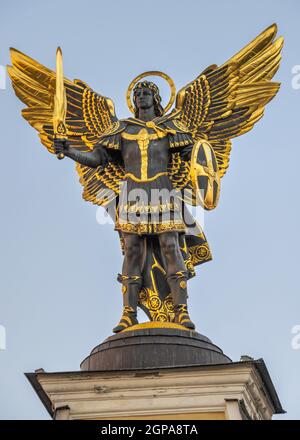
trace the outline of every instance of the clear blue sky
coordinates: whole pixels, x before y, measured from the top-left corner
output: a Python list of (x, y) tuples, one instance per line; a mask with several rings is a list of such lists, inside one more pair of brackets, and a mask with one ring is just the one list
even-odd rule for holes
[[(80, 78), (96, 90), (114, 99), (118, 117), (128, 116), (124, 97), (128, 84), (134, 76), (146, 70), (162, 70), (172, 76), (179, 89), (212, 63), (221, 64), (270, 24), (277, 22), (280, 32), (285, 38), (282, 64), (276, 78), (283, 83), (280, 92), (267, 108), (263, 120), (249, 133), (234, 140), (229, 171), (223, 180), (219, 208), (205, 215), (205, 231), (215, 259), (197, 270), (198, 276), (190, 282), (191, 314), (199, 332), (208, 336), (235, 361), (243, 354), (265, 360), (287, 415), (279, 417), (300, 419), (300, 350), (293, 350), (291, 328), (300, 323), (299, 269), (299, 161), (299, 117), (300, 91), (292, 88), (292, 67), (300, 64), (299, 0), (208, 1), (196, 0), (175, 1), (113, 0), (57, 1), (11, 1), (2, 3), (0, 21), (0, 65), (9, 63), (9, 47), (13, 46), (50, 67), (54, 67), (56, 46), (63, 47), (65, 74), (70, 78)], [(1, 206), (0, 229), (1, 238), (0, 321), (7, 331), (6, 351), (0, 351), (0, 419), (47, 419), (48, 415), (23, 375), (40, 367), (48, 371), (78, 370), (81, 361), (95, 345), (111, 334), (111, 329), (118, 320), (121, 307), (120, 287), (116, 280), (122, 261), (118, 240), (112, 226), (100, 226), (96, 220), (96, 208), (81, 200), (81, 189), (72, 161), (59, 161), (42, 146), (35, 131), (20, 116), (22, 106), (7, 80), (7, 89), (0, 92), (1, 150)]]

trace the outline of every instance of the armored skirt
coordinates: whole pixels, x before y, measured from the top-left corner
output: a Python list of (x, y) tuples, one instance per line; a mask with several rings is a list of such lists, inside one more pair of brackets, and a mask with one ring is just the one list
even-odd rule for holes
[(133, 176), (127, 175), (121, 186), (115, 229), (124, 232), (141, 235), (148, 234), (159, 234), (167, 231), (186, 232), (186, 227), (183, 218), (183, 203), (180, 199), (180, 192), (174, 189), (167, 172), (165, 172), (145, 181), (136, 181)]

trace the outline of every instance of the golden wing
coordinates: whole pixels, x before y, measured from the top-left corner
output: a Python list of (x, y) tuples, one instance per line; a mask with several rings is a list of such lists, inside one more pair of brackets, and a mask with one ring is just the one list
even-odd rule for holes
[(190, 131), (195, 139), (206, 139), (213, 147), (218, 164), (221, 178), (228, 168), (231, 148), (231, 138), (241, 135), (252, 129), (254, 125), (263, 115), (265, 105), (276, 95), (281, 83), (271, 81), (279, 67), (283, 42), (282, 36), (274, 41), (278, 27), (274, 24), (265, 30), (251, 42), (220, 67), (213, 65), (209, 67), (192, 82), (179, 91), (176, 99), (175, 124), (176, 119)]
[(92, 168), (78, 164), (76, 168), (80, 178), (80, 183), (84, 186), (83, 197), (84, 199), (100, 206), (106, 206), (117, 197), (120, 191), (120, 185), (125, 175), (124, 166), (118, 162), (111, 162), (104, 167)]
[(185, 160), (181, 157), (180, 152), (171, 152), (168, 167), (168, 174), (172, 183), (174, 188), (178, 190), (182, 191), (182, 197), (185, 202), (191, 205), (196, 205), (197, 203), (191, 180), (190, 173), (190, 161)]
[[(33, 59), (17, 50), (12, 48), (11, 53), (12, 66), (8, 66), (8, 71), (15, 92), (21, 101), (25, 103), (27, 107), (21, 111), (23, 116), (38, 132), (42, 143), (50, 153), (55, 153), (53, 146), (54, 133), (53, 128), (53, 117), (56, 76), (55, 72), (47, 68)], [(90, 87), (80, 80), (70, 81), (64, 77), (64, 83), (67, 99), (66, 125), (67, 135), (72, 147), (77, 148), (81, 151), (91, 151), (101, 135), (108, 130), (116, 129), (119, 123), (116, 117), (113, 102), (109, 99), (93, 91)], [(78, 164), (77, 169), (80, 177), (80, 181), (84, 187), (83, 197), (98, 204), (106, 204), (107, 198), (101, 199), (101, 194), (106, 194), (111, 188), (115, 188), (122, 167), (117, 164), (109, 164), (106, 168), (100, 167), (86, 171), (85, 167)], [(114, 196), (111, 194), (110, 199)]]

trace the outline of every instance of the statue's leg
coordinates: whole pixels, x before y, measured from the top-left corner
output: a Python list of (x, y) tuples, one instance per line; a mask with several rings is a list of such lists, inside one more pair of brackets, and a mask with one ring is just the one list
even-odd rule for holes
[(160, 246), (166, 262), (167, 268), (167, 279), (171, 292), (175, 313), (175, 322), (176, 322), (190, 329), (194, 329), (195, 327), (189, 316), (187, 308), (187, 271), (185, 265), (179, 245), (178, 234), (177, 232), (166, 232), (159, 235)]
[(138, 296), (142, 285), (141, 270), (141, 266), (142, 246), (141, 239), (138, 235), (123, 233), (124, 243), (124, 251), (125, 253), (122, 271), (122, 275), (119, 275), (118, 280), (122, 283), (123, 303), (123, 313), (119, 323), (113, 330), (113, 332), (117, 333), (133, 325), (138, 323), (137, 318), (137, 312)]

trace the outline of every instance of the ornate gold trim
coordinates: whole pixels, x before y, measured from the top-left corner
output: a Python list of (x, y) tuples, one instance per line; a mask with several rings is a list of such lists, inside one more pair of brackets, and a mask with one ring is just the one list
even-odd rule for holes
[(146, 205), (136, 204), (137, 203), (130, 205), (131, 204), (122, 205), (121, 210), (122, 212), (129, 213), (150, 213), (148, 214), (165, 213), (171, 211), (179, 211), (181, 208), (179, 204), (169, 203), (160, 204), (156, 205), (152, 204), (153, 205)]
[(204, 262), (212, 260), (212, 256), (208, 243), (204, 243), (202, 244), (189, 247), (190, 260), (193, 265), (195, 265), (200, 264)]
[(155, 180), (159, 177), (163, 175), (168, 175), (168, 172), (161, 172), (159, 173), (158, 173), (154, 176), (150, 178), (142, 179), (138, 178), (131, 173), (126, 173), (124, 176), (124, 178), (128, 178), (127, 177), (138, 183), (151, 182)]
[(171, 231), (184, 232), (186, 231), (186, 227), (183, 222), (174, 222), (149, 223), (151, 222), (144, 223), (142, 222), (134, 224), (135, 223), (126, 223), (121, 221), (117, 221), (115, 226), (115, 230), (120, 230), (124, 232), (133, 233), (142, 235), (143, 234), (155, 234), (162, 233), (166, 231)]
[(165, 329), (163, 328), (176, 329), (190, 331), (190, 330), (183, 326), (179, 324), (168, 322), (149, 321), (151, 322), (146, 322), (135, 325), (123, 330), (122, 331), (122, 332), (131, 331), (144, 330), (142, 329), (160, 328)]

